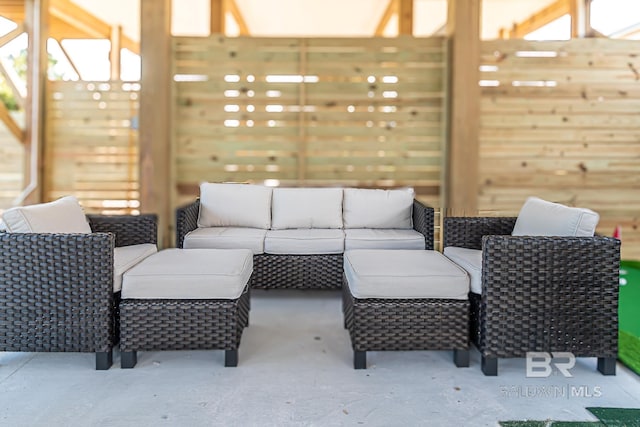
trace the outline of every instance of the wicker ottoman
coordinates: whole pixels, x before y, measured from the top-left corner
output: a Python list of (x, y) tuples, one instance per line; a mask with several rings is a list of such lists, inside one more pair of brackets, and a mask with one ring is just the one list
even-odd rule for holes
[(344, 267), (343, 306), (345, 325), (349, 332), (354, 352), (354, 369), (366, 369), (366, 351), (405, 350), (454, 350), (454, 364), (459, 367), (469, 367), (469, 304), (468, 300), (469, 280), (466, 272), (438, 252), (414, 250), (350, 250), (344, 254)]
[(125, 273), (123, 277), (122, 296), (120, 305), (121, 339), (120, 344), (122, 368), (133, 368), (137, 362), (137, 351), (215, 349), (225, 350), (225, 366), (237, 366), (239, 344), (244, 327), (248, 325), (249, 313), (249, 283), (253, 267), (253, 253), (248, 249), (167, 249), (149, 257)]

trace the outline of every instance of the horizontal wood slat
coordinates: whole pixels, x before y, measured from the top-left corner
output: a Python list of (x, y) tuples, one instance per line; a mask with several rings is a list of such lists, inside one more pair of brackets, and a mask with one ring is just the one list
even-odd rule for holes
[(52, 200), (71, 193), (78, 198), (87, 212), (119, 214), (137, 213), (139, 208), (138, 153), (137, 119), (139, 106), (139, 84), (118, 82), (73, 82), (49, 81), (47, 87), (47, 117), (45, 155), (45, 199)]
[(479, 203), (481, 214), (498, 215), (516, 215), (525, 198), (532, 195), (574, 206), (588, 207), (600, 213), (599, 233), (611, 236), (617, 224), (622, 227), (622, 257), (629, 259), (640, 259), (640, 118), (640, 42), (598, 39), (577, 39), (564, 42), (532, 42), (521, 40), (488, 41), (482, 43), (481, 83), (482, 87), (480, 146), (480, 192)]

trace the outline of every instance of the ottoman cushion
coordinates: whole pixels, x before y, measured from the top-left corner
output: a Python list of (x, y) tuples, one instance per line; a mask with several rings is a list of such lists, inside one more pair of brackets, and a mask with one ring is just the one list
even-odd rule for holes
[(351, 250), (344, 253), (344, 271), (352, 295), (356, 298), (381, 298), (404, 299), (436, 298), (449, 299), (468, 299), (469, 285), (469, 279), (467, 273), (461, 268), (438, 252), (434, 251), (406, 250)]
[(245, 249), (167, 249), (150, 256), (126, 272), (123, 277), (122, 292), (122, 299), (236, 299), (240, 297), (250, 278), (253, 268), (253, 255), (251, 250)]

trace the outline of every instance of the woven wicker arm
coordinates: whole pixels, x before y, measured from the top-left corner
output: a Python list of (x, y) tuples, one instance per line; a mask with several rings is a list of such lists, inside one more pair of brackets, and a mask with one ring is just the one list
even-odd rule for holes
[(480, 308), (480, 328), (479, 347), (484, 357), (524, 357), (527, 351), (562, 351), (571, 352), (576, 356), (584, 356), (615, 359), (617, 353), (618, 311), (618, 281), (620, 253), (620, 242), (616, 239), (605, 237), (550, 237), (484, 236), (483, 243), (482, 289)]
[(424, 235), (425, 239), (425, 249), (429, 250), (433, 250), (434, 244), (434, 209), (414, 199), (412, 215), (414, 229)]
[(0, 233), (0, 351), (28, 351), (103, 352), (99, 356), (110, 359), (114, 336), (113, 256), (115, 241), (114, 235), (105, 233), (85, 234), (42, 234)]
[(452, 246), (473, 249), (482, 249), (482, 236), (491, 235), (510, 235), (514, 227), (516, 219), (515, 217), (448, 217), (444, 219), (444, 247)]
[(157, 215), (153, 214), (147, 214), (143, 215), (87, 215), (91, 228), (93, 232), (112, 233), (115, 235), (115, 246), (117, 247), (148, 243), (157, 244)]
[(177, 208), (176, 213), (176, 244), (179, 249), (183, 247), (184, 238), (187, 233), (196, 229), (200, 205), (199, 198), (193, 202), (187, 205)]

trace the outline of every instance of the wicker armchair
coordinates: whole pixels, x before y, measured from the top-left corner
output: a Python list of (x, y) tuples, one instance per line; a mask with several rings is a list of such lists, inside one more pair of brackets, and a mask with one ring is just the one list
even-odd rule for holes
[(482, 359), (482, 370), (485, 375), (497, 375), (497, 358), (525, 357), (527, 352), (571, 352), (575, 357), (598, 357), (598, 371), (606, 375), (615, 375), (618, 328), (618, 282), (620, 251), (620, 241), (606, 237), (548, 237), (510, 236), (517, 218), (451, 218), (444, 219), (444, 248), (451, 246), (482, 250), (481, 281), (481, 294), (470, 293), (471, 311), (471, 339), (480, 351)]
[(88, 215), (93, 234), (0, 233), (0, 351), (59, 352), (96, 352), (96, 369), (108, 369), (112, 363), (112, 347), (118, 342), (119, 334), (118, 309), (119, 293), (114, 294), (114, 247), (157, 242), (157, 220), (155, 215), (125, 216), (110, 216)]

